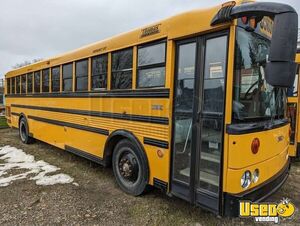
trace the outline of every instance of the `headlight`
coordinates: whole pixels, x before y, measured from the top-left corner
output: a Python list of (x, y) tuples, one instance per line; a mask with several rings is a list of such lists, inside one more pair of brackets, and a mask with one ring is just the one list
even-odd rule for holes
[(251, 173), (250, 171), (246, 171), (241, 178), (241, 186), (242, 188), (247, 189), (250, 185), (252, 180)]
[(252, 181), (253, 183), (257, 183), (259, 179), (259, 169), (257, 169), (253, 172)]

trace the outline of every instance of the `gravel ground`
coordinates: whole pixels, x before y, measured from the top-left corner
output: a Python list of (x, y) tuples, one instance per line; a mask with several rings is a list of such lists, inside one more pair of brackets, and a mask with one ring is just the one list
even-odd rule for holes
[[(253, 219), (238, 219), (220, 218), (201, 209), (194, 207), (183, 201), (175, 198), (171, 198), (156, 189), (141, 197), (132, 197), (123, 193), (117, 186), (111, 169), (106, 169), (89, 161), (41, 142), (36, 142), (31, 145), (25, 145), (20, 142), (17, 131), (10, 129), (2, 129), (0, 132), (0, 147), (7, 145), (22, 149), (27, 153), (35, 156), (36, 160), (43, 160), (53, 165), (60, 167), (62, 172), (74, 177), (74, 182), (78, 183), (79, 187), (73, 184), (46, 186), (37, 186), (33, 181), (27, 180), (20, 180), (7, 187), (0, 188), (0, 225), (152, 225), (250, 225), (254, 224)], [(300, 208), (300, 163), (296, 163), (292, 166), (290, 178), (287, 182), (274, 196), (270, 197), (271, 201), (279, 202), (283, 198), (290, 198), (297, 207)], [(282, 225), (300, 225), (299, 212), (297, 211), (293, 218), (282, 221)]]

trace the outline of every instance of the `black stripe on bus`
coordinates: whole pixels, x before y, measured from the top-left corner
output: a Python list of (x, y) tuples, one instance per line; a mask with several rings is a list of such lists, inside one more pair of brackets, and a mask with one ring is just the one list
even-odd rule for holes
[(18, 116), (20, 116), (20, 114), (15, 112), (11, 112), (11, 115)]
[(55, 120), (49, 119), (33, 116), (28, 116), (28, 118), (33, 120), (42, 122), (55, 125), (61, 126), (65, 126), (71, 128), (82, 130), (95, 133), (104, 135), (108, 136), (109, 135), (109, 131), (105, 129), (98, 128), (87, 126), (80, 125), (72, 123), (59, 121)]
[(124, 114), (116, 113), (104, 112), (92, 111), (82, 110), (72, 109), (58, 108), (46, 107), (34, 106), (24, 105), (12, 104), (11, 106), (13, 107), (29, 109), (35, 110), (39, 110), (55, 112), (72, 114), (88, 116), (99, 117), (114, 119), (126, 120), (133, 121), (143, 122), (161, 124), (166, 125), (170, 124), (168, 118), (162, 117), (156, 117), (146, 116), (136, 115)]
[(48, 98), (46, 97), (53, 98), (106, 98), (169, 98), (170, 93), (170, 89), (156, 89), (154, 90), (139, 90), (121, 91), (89, 92), (80, 92), (60, 93), (46, 93), (24, 94), (9, 94), (5, 95), (5, 97), (24, 98), (41, 98), (43, 97)]
[(169, 143), (167, 141), (163, 141), (151, 138), (149, 138), (145, 137), (144, 140), (144, 144), (145, 144), (158, 147), (166, 149), (170, 148), (169, 147)]
[(66, 145), (65, 146), (65, 150), (69, 152), (79, 156), (85, 158), (101, 165), (104, 165), (103, 159), (99, 157), (89, 153), (85, 151), (80, 150), (76, 148)]

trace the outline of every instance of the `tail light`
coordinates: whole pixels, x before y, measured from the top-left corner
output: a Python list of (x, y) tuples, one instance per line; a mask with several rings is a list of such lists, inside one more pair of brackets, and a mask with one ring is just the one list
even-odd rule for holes
[(260, 140), (258, 138), (254, 138), (256, 139), (253, 139), (251, 146), (251, 150), (253, 154), (257, 154), (259, 150), (260, 144)]

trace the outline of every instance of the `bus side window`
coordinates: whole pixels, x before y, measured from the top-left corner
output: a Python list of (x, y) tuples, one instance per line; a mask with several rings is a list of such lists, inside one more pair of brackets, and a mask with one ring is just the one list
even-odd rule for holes
[(11, 90), (11, 84), (10, 86), (11, 80), (12, 79), (8, 78), (6, 79), (7, 87), (6, 93), (8, 94), (12, 93), (11, 92), (10, 88)]
[(15, 94), (15, 77), (11, 78), (11, 85), (12, 89), (11, 93), (14, 94)]
[(58, 67), (53, 67), (51, 73), (51, 91), (54, 92), (59, 92), (60, 90), (60, 66), (56, 66)]
[(76, 86), (75, 90), (78, 91), (87, 91), (88, 89), (88, 60), (81, 60), (76, 62), (75, 72)]
[(26, 94), (26, 74), (25, 74), (21, 76), (21, 92), (22, 94)]
[(33, 87), (32, 82), (33, 77), (33, 73), (29, 73), (28, 75), (27, 73), (27, 93), (32, 93), (33, 88), (31, 87)]
[(38, 72), (34, 72), (34, 92), (36, 93), (40, 93), (40, 71), (36, 71)]
[(43, 70), (42, 71), (42, 92), (49, 92), (49, 69), (45, 69)]
[(73, 72), (73, 63), (68, 63), (70, 64), (63, 65), (63, 91), (68, 92), (72, 91)]
[(107, 85), (107, 76), (108, 58), (108, 54), (103, 54), (105, 55), (96, 56), (92, 58), (92, 90), (105, 89), (106, 89)]
[(114, 89), (131, 89), (132, 87), (132, 77), (133, 57), (133, 48), (123, 50), (112, 53), (112, 69), (111, 88)]
[(21, 77), (19, 76), (17, 76), (16, 79), (16, 93), (19, 94), (20, 94), (20, 81)]
[(164, 87), (165, 85), (165, 78), (166, 46), (166, 42), (160, 42), (152, 45), (142, 46), (138, 48), (138, 62), (137, 85), (138, 88), (143, 88)]

